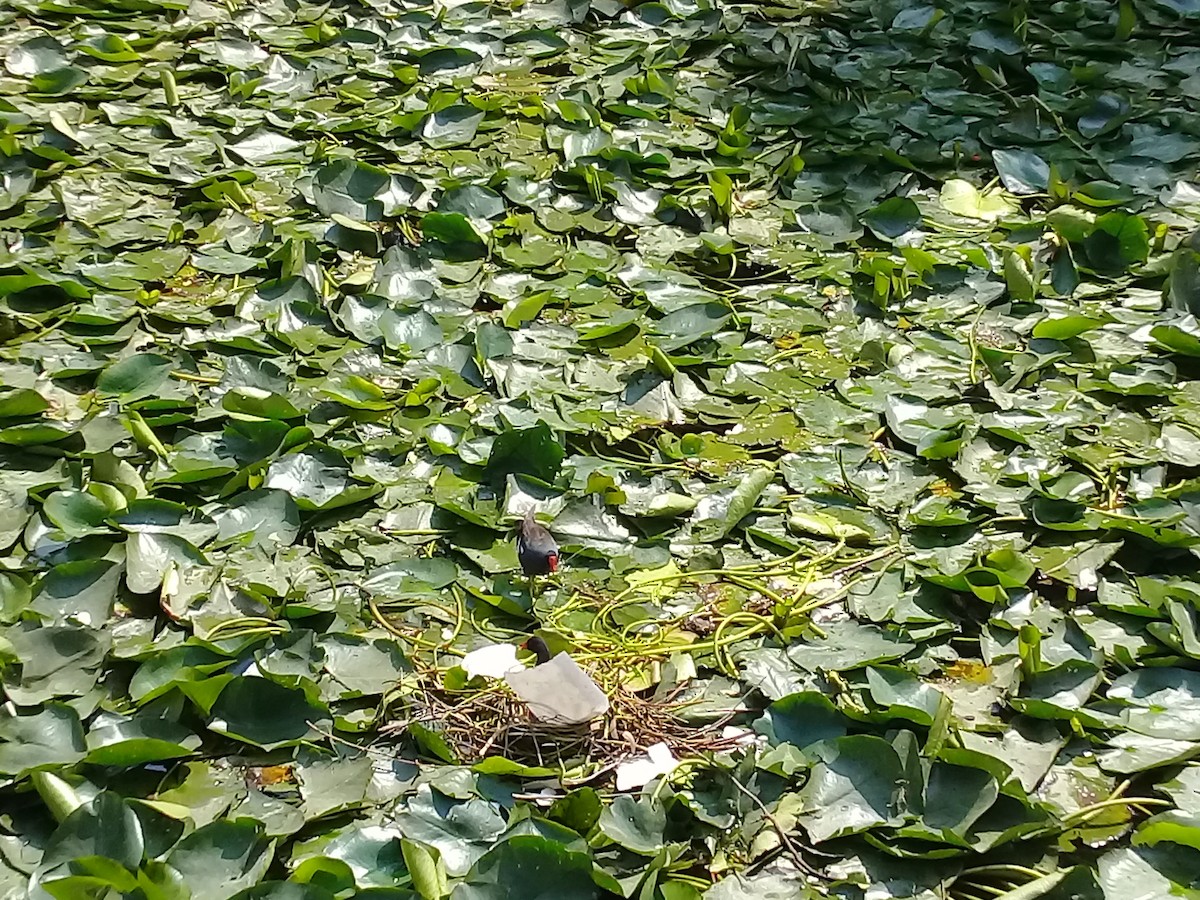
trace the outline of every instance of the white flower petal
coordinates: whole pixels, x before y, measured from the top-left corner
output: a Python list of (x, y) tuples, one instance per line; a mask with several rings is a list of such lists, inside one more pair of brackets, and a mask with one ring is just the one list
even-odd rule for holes
[(510, 672), (523, 668), (516, 657), (516, 647), (511, 644), (493, 644), (468, 652), (460, 664), (470, 678), (481, 676), (491, 678), (502, 678)]
[(767, 740), (765, 735), (760, 735), (749, 729), (735, 726), (725, 726), (722, 731), (722, 738), (726, 740), (733, 740), (739, 745), (766, 744)]
[(658, 777), (669, 775), (679, 763), (665, 743), (660, 742), (648, 748), (645, 754), (621, 764), (616, 768), (616, 787), (619, 792), (641, 787)]

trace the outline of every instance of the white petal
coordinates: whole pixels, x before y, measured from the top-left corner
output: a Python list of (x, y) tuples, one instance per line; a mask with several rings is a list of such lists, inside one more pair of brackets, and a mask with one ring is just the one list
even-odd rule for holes
[(678, 762), (672, 754), (668, 746), (664, 742), (660, 742), (653, 745), (647, 749), (647, 755), (651, 761), (660, 766), (670, 765), (673, 768)]
[(493, 644), (468, 652), (460, 664), (470, 678), (481, 676), (492, 678), (501, 678), (510, 672), (523, 668), (517, 659), (515, 646), (511, 644)]
[(749, 745), (759, 743), (763, 744), (767, 743), (766, 736), (757, 734), (751, 730), (743, 727), (731, 726), (725, 726), (722, 731), (722, 739), (735, 741), (739, 745)]
[(616, 770), (616, 787), (619, 792), (641, 787), (658, 777), (669, 775), (679, 763), (665, 743), (657, 743), (648, 749), (645, 755), (633, 759), (619, 765)]
[(539, 797), (531, 802), (540, 807), (550, 807), (559, 798), (560, 793), (551, 788), (543, 788), (539, 793)]

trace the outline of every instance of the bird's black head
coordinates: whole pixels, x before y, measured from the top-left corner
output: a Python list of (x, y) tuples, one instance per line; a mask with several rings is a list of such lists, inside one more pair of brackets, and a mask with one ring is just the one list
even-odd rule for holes
[(542, 638), (537, 635), (533, 635), (520, 645), (525, 649), (534, 653), (539, 665), (549, 662), (552, 656), (548, 646)]

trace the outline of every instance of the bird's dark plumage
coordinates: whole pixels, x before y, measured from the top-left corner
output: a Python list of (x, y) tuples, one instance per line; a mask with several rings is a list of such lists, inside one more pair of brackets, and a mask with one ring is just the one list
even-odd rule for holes
[(527, 576), (552, 574), (557, 570), (559, 556), (557, 543), (547, 529), (535, 521), (532, 510), (528, 510), (522, 522), (517, 540), (517, 552), (522, 571)]
[(522, 645), (526, 649), (534, 653), (537, 659), (537, 666), (550, 661), (552, 657), (551, 653), (546, 643), (541, 637), (534, 635), (527, 639)]

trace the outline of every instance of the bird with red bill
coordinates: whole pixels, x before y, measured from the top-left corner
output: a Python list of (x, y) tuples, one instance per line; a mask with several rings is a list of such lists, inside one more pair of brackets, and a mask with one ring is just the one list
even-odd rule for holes
[(535, 665), (541, 665), (547, 663), (551, 660), (552, 655), (546, 642), (539, 635), (534, 635), (521, 643), (520, 647), (534, 654), (537, 661)]
[(550, 531), (535, 520), (532, 507), (526, 513), (521, 523), (517, 538), (517, 555), (523, 573), (528, 577), (552, 574), (557, 571), (559, 560), (559, 548)]

